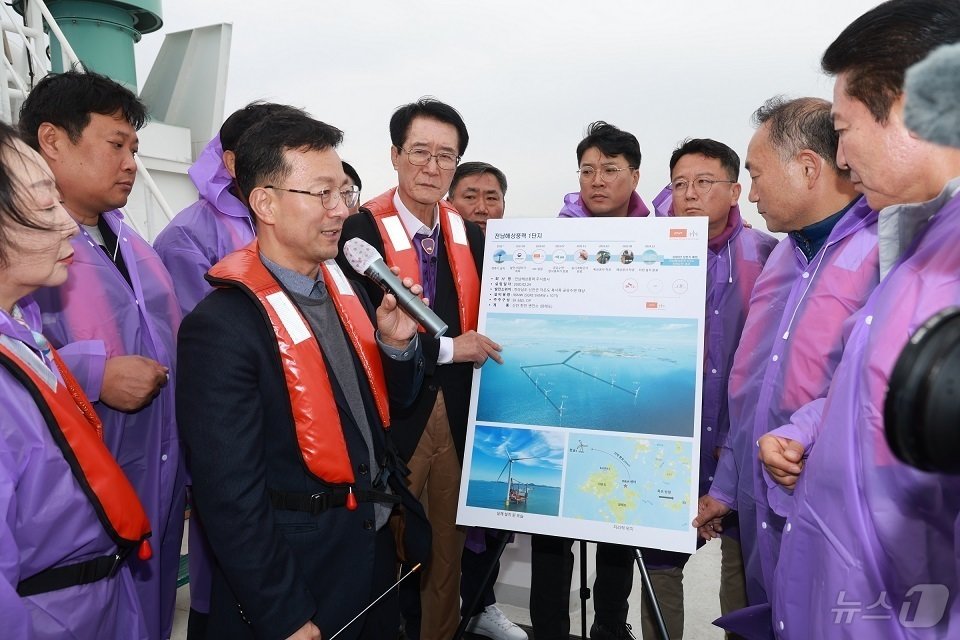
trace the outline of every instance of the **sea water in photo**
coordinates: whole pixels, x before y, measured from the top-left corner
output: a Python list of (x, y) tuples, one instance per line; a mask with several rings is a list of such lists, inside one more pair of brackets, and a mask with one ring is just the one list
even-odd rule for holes
[(559, 514), (561, 482), (565, 435), (557, 432), (476, 424), (466, 504), (473, 507), (555, 516)]
[(503, 346), (504, 365), (488, 362), (481, 370), (477, 420), (497, 422), (689, 437), (693, 436), (696, 380), (697, 320), (691, 319), (524, 315), (490, 313), (486, 319), (486, 334)]

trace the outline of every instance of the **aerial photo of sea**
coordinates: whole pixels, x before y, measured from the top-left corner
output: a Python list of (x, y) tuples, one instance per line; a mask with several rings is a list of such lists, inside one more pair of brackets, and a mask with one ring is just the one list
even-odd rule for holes
[(504, 365), (488, 361), (481, 372), (476, 421), (592, 429), (636, 433), (692, 437), (694, 428), (697, 350), (697, 320), (689, 319), (527, 315), (488, 313), (485, 333), (503, 346)]
[(559, 515), (561, 478), (565, 441), (565, 434), (521, 428), (509, 428), (477, 424), (470, 459), (470, 472), (466, 504), (472, 507), (555, 516)]

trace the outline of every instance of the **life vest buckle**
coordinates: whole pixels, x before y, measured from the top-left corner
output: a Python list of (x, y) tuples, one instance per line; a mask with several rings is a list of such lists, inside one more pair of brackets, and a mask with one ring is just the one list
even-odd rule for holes
[(114, 577), (121, 566), (126, 554), (122, 554), (118, 552), (113, 555), (113, 563), (109, 569), (106, 577)]
[(310, 495), (311, 505), (311, 511), (312, 515), (318, 515), (330, 508), (330, 494), (326, 492), (318, 492)]

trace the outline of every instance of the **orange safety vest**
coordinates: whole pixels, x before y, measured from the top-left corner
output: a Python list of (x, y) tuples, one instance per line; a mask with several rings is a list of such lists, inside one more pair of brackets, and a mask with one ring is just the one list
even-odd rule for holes
[(55, 350), (51, 347), (51, 354), (63, 380), (52, 390), (45, 380), (13, 351), (0, 343), (0, 363), (21, 383), (34, 399), (55, 443), (61, 451), (81, 489), (90, 501), (99, 520), (111, 539), (121, 548), (131, 548), (139, 544), (138, 555), (143, 560), (150, 559), (152, 552), (146, 538), (151, 535), (149, 520), (135, 491), (123, 471), (102, 441), (102, 423), (78, 384)]
[[(458, 299), (461, 333), (476, 329), (478, 324), (480, 289), (479, 276), (468, 240), (463, 220), (457, 211), (444, 199), (439, 204), (441, 230), (443, 234), (444, 244), (453, 277)], [(410, 241), (393, 201), (396, 189), (394, 188), (362, 205), (371, 212), (377, 225), (383, 242), (387, 266), (399, 266), (401, 277), (410, 277), (420, 284), (419, 256)]]
[[(322, 481), (333, 484), (353, 484), (355, 479), (333, 391), (321, 350), (308, 321), (259, 258), (258, 242), (254, 240), (251, 244), (227, 256), (209, 271), (209, 279), (216, 286), (236, 286), (250, 293), (266, 314), (276, 338), (295, 425), (295, 430), (301, 455), (309, 472)], [(370, 386), (381, 421), (387, 430), (390, 423), (387, 388), (374, 329), (362, 304), (335, 262), (331, 260), (320, 265), (325, 283), (339, 317), (359, 359)]]

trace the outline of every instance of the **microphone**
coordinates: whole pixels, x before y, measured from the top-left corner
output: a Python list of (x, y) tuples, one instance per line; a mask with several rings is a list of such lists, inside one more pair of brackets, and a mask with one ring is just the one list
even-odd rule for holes
[(960, 147), (960, 81), (960, 43), (942, 46), (930, 53), (928, 57), (907, 69), (904, 85), (906, 97), (904, 120), (907, 127), (923, 139), (943, 146)]
[(421, 325), (427, 332), (438, 338), (447, 331), (448, 325), (417, 296), (404, 286), (399, 278), (390, 270), (377, 250), (363, 239), (351, 238), (345, 242), (343, 249), (344, 256), (352, 268), (358, 273), (371, 279), (387, 292), (395, 296), (400, 307)]

